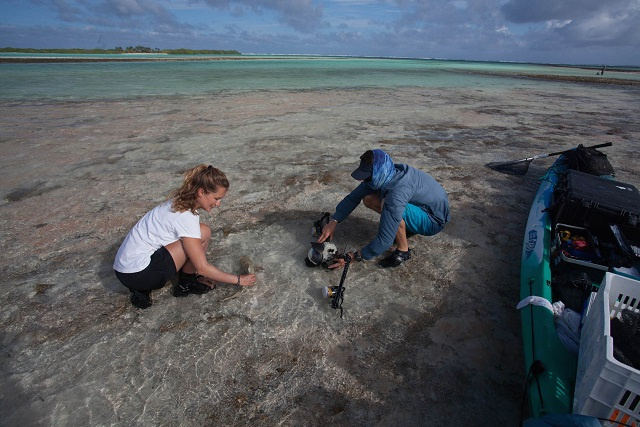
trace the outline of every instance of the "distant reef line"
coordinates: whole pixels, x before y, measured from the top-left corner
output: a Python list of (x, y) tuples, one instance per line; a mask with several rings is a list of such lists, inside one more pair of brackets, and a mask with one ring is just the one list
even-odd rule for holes
[(267, 57), (254, 57), (238, 56), (231, 57), (227, 56), (215, 57), (172, 57), (167, 55), (160, 58), (137, 57), (134, 53), (130, 55), (126, 54), (121, 58), (116, 58), (112, 57), (106, 58), (90, 58), (68, 57), (67, 58), (53, 57), (49, 58), (45, 57), (0, 57), (0, 63), (80, 63), (103, 62), (173, 62), (196, 61), (236, 60), (281, 59), (280, 57), (269, 58)]
[(125, 48), (119, 47), (112, 49), (84, 49), (76, 48), (58, 49), (54, 48), (48, 49), (24, 48), (5, 47), (0, 48), (0, 52), (11, 53), (53, 54), (152, 54), (167, 54), (194, 55), (201, 54), (234, 55), (242, 54), (236, 50), (214, 50), (210, 49), (204, 50), (199, 50), (182, 48), (176, 49), (162, 49), (157, 48), (153, 49), (145, 46), (130, 46)]
[(545, 74), (517, 73), (511, 76), (542, 80), (552, 80), (567, 81), (587, 83), (595, 83), (602, 84), (617, 85), (640, 86), (640, 80), (632, 80), (606, 77), (578, 76), (555, 75)]
[[(469, 71), (470, 74), (480, 74), (489, 76), (502, 77), (518, 78), (538, 80), (563, 81), (593, 84), (621, 85), (632, 86), (640, 86), (640, 80), (623, 79), (619, 78), (603, 76), (582, 76), (560, 75), (549, 74), (527, 73), (516, 72), (514, 73), (496, 72), (484, 71)], [(624, 70), (612, 70), (611, 73), (619, 72), (624, 73), (636, 73)]]

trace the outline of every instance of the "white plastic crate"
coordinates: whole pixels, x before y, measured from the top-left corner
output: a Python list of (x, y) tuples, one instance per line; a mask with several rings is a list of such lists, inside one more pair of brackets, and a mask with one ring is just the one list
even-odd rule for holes
[[(621, 422), (628, 425), (640, 427), (640, 371), (618, 361), (613, 356), (613, 339), (610, 335), (610, 318), (619, 317), (622, 310), (629, 309), (640, 312), (640, 281), (607, 272), (595, 299), (588, 309), (581, 334), (573, 412)], [(616, 423), (606, 423), (610, 425), (620, 425)]]

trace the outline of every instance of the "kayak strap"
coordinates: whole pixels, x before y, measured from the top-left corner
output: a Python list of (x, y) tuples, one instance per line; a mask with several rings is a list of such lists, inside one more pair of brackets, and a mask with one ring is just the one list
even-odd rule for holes
[[(545, 371), (544, 365), (540, 359), (536, 359), (535, 348), (535, 335), (533, 313), (533, 307), (529, 306), (529, 308), (531, 319), (531, 332), (533, 356), (534, 360), (531, 365), (530, 365), (525, 383), (521, 409), (520, 426), (522, 426), (523, 420), (524, 407), (526, 402), (527, 393), (529, 389), (529, 383), (532, 375), (534, 375), (541, 405), (544, 409), (544, 404), (542, 396), (541, 389), (537, 376)], [(529, 278), (528, 283), (531, 296), (533, 293), (532, 285), (536, 281), (532, 278)]]
[(544, 404), (538, 379), (538, 375), (543, 373), (545, 370), (543, 363), (539, 360), (534, 360), (529, 368), (527, 376), (525, 383), (523, 396), (522, 401), (521, 409), (520, 426), (522, 426), (524, 414), (524, 409), (526, 401), (527, 393), (529, 389), (529, 383), (532, 375), (534, 375), (541, 405), (544, 409)]

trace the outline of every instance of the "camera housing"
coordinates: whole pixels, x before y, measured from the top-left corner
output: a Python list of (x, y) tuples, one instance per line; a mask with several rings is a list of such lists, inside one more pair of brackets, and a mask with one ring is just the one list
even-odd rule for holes
[(307, 257), (305, 260), (306, 265), (311, 267), (320, 266), (327, 267), (329, 262), (334, 258), (337, 253), (337, 248), (334, 243), (328, 242), (319, 243), (317, 242), (311, 242), (311, 247), (308, 252)]

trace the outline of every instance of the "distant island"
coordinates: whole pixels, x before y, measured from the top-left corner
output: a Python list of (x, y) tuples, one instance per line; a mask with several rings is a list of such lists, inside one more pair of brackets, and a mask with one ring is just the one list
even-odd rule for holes
[(241, 53), (235, 50), (211, 50), (175, 49), (161, 49), (142, 46), (130, 46), (125, 48), (121, 47), (116, 47), (113, 49), (81, 49), (77, 48), (65, 49), (45, 49), (23, 48), (16, 48), (10, 47), (0, 48), (0, 52), (31, 53), (44, 54), (48, 53), (65, 54), (115, 54), (148, 53), (178, 55), (196, 55), (200, 54), (215, 55), (241, 55)]

